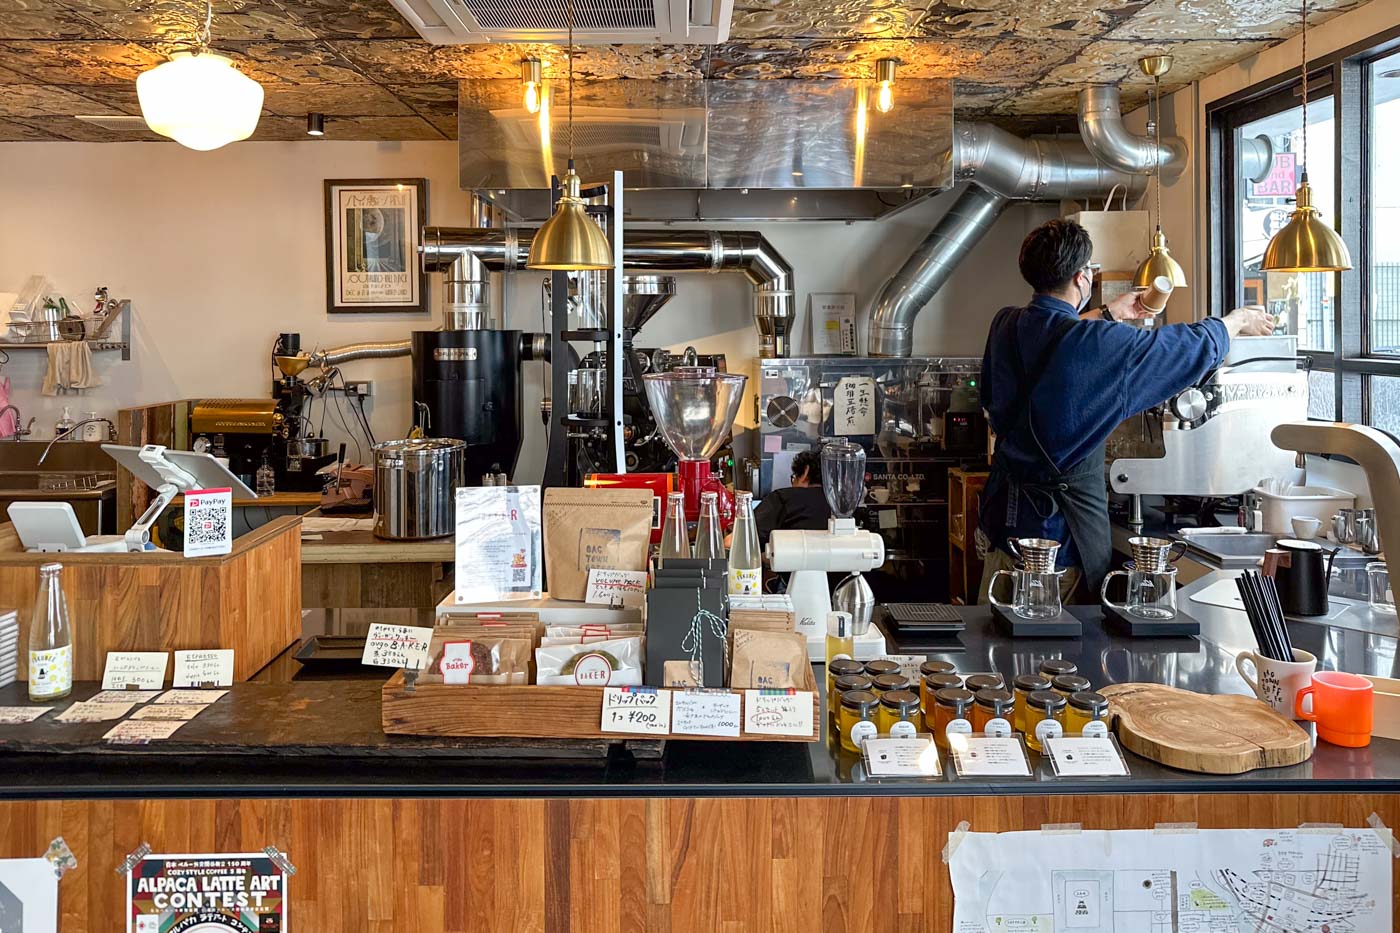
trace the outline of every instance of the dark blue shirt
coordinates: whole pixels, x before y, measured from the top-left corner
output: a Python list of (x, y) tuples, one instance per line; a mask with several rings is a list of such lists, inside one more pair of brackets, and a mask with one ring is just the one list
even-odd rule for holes
[[(1220, 318), (1144, 329), (1102, 320), (1081, 321), (1071, 304), (1047, 295), (1035, 295), (1026, 309), (1002, 308), (991, 324), (982, 365), (982, 402), (997, 438), (997, 452), (1021, 480), (1046, 481), (1053, 475), (1044, 457), (1052, 459), (1055, 473), (1065, 472), (1096, 452), (1121, 422), (1167, 399), (1219, 365), (1229, 347), (1229, 333)], [(1058, 556), (1061, 568), (1078, 564), (1063, 515), (1022, 493), (1016, 507), (1014, 528), (1007, 525), (1009, 476), (994, 467), (982, 497), (980, 524), (994, 546), (1004, 550), (1009, 537), (1044, 537), (1067, 543)], [(1015, 407), (1020, 386), (1018, 372), (1032, 370), (1056, 328), (1065, 320), (1074, 321), (1055, 350), (1028, 401), (1038, 446)]]

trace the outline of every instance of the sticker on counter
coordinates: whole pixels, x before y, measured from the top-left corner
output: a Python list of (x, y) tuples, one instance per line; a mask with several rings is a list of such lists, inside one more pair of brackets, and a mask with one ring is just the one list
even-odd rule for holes
[(428, 664), (433, 628), (382, 623), (373, 623), (369, 628), (361, 661), (362, 665), (396, 668), (419, 671), (424, 669)]
[(207, 705), (213, 703), (227, 694), (228, 690), (176, 689), (172, 689), (161, 695), (154, 703), (159, 704), (194, 704)]
[(666, 735), (670, 733), (672, 714), (672, 691), (646, 687), (604, 687), (600, 730), (604, 732), (650, 735)]
[(282, 863), (263, 853), (221, 854), (158, 854), (145, 856), (127, 875), (127, 933), (159, 933), (163, 931), (198, 933), (287, 933), (287, 876)]
[(1110, 736), (1062, 735), (1046, 739), (1044, 747), (1057, 777), (1116, 776), (1127, 776), (1129, 772), (1116, 743)]
[(590, 604), (631, 608), (640, 607), (645, 599), (647, 580), (647, 572), (643, 570), (628, 570), (591, 568), (588, 573), (588, 578), (585, 602)]
[(1031, 771), (1024, 747), (1018, 736), (999, 736), (954, 734), (948, 736), (950, 750), (959, 778), (979, 776), (1008, 776), (1029, 777)]
[(936, 744), (929, 735), (915, 735), (907, 737), (878, 737), (866, 739), (862, 746), (867, 774), (873, 777), (933, 777), (942, 775), (942, 768)]
[(32, 707), (28, 706), (9, 706), (0, 708), (0, 724), (21, 724), (35, 721), (54, 708), (49, 706)]
[(775, 690), (745, 690), (743, 732), (750, 734), (798, 737), (810, 737), (813, 733), (813, 695), (810, 691)]
[(107, 652), (102, 685), (103, 690), (123, 690), (130, 687), (146, 690), (159, 690), (163, 687), (166, 670), (169, 664), (169, 652)]
[(741, 696), (726, 690), (687, 690), (673, 693), (671, 730), (673, 735), (687, 735), (729, 737), (740, 736)]
[(153, 741), (165, 740), (186, 723), (182, 720), (138, 720), (130, 719), (118, 723), (103, 736), (109, 744), (147, 744)]
[(196, 688), (208, 686), (217, 687), (229, 686), (233, 683), (234, 671), (234, 649), (200, 649), (175, 651), (175, 665), (172, 686), (177, 688), (186, 687)]

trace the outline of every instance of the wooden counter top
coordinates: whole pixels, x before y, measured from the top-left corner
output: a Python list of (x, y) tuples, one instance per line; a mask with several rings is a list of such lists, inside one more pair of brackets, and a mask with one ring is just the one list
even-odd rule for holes
[(347, 531), (303, 532), (302, 543), (302, 564), (341, 563), (404, 563), (449, 562), (455, 560), (455, 544), (453, 536), (417, 541), (388, 540), (376, 537), (372, 531)]

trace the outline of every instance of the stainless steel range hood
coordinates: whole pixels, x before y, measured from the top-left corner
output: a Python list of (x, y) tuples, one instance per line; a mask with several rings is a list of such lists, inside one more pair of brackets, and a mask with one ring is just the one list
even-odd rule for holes
[[(577, 82), (574, 93), (575, 159), (585, 181), (623, 171), (628, 221), (862, 220), (878, 218), (952, 186), (952, 82), (900, 79), (897, 105), (889, 114), (876, 110), (874, 82), (861, 80), (625, 80)], [(563, 173), (569, 149), (565, 88), (553, 85), (538, 114), (525, 108), (521, 84), (514, 80), (470, 80), (459, 84), (460, 181), (464, 189), (481, 191), (518, 221), (542, 220), (549, 215), (548, 176)]]

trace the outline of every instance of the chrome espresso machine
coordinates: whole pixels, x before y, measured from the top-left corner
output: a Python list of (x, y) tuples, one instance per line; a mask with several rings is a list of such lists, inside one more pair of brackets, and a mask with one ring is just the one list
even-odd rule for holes
[(893, 358), (817, 357), (760, 360), (759, 421), (761, 459), (758, 495), (789, 485), (792, 460), (800, 451), (817, 449), (826, 440), (841, 437), (860, 445), (867, 455), (864, 503), (855, 516), (858, 524), (884, 538), (886, 559), (882, 567), (865, 575), (878, 601), (946, 602), (949, 594), (948, 470), (963, 465), (985, 467), (989, 439), (980, 399), (980, 359), (928, 357)]

